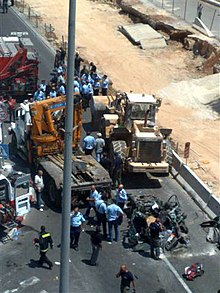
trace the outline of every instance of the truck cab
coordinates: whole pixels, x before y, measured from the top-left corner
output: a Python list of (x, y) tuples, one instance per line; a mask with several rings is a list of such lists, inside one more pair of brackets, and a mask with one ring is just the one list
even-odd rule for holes
[(12, 122), (11, 125), (8, 130), (10, 135), (12, 135), (11, 144), (11, 149), (13, 154), (20, 150), (23, 152), (26, 152), (26, 147), (27, 137), (30, 130), (31, 124), (31, 117), (29, 108), (30, 102), (26, 101), (22, 102), (24, 103), (20, 103), (20, 106), (16, 109), (15, 116), (15, 122)]
[(22, 217), (30, 211), (30, 199), (31, 195), (30, 178), (30, 174), (25, 174), (21, 172), (13, 172), (7, 176), (0, 174), (0, 225), (3, 225), (10, 221), (14, 221), (18, 217)]
[(34, 45), (29, 37), (27, 32), (14, 32), (9, 36), (0, 36), (0, 82), (1, 94), (12, 95), (19, 102), (23, 101), (26, 95), (33, 93), (37, 88), (38, 76), (38, 63), (39, 65), (38, 55), (35, 49)]

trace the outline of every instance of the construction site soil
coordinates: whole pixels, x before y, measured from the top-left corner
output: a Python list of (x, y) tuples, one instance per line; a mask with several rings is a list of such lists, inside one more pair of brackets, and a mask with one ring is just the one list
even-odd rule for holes
[[(118, 26), (128, 24), (133, 22), (129, 16), (123, 13), (113, 3), (116, 1), (97, 1), (81, 0), (77, 2), (76, 44), (81, 56), (90, 61), (94, 62), (102, 73), (106, 73), (113, 82), (113, 87), (118, 90), (125, 91), (143, 92), (151, 94), (155, 94), (160, 90), (167, 86), (172, 82), (176, 82), (184, 80), (198, 79), (206, 75), (203, 71), (199, 70), (204, 59), (200, 56), (194, 57), (192, 51), (188, 51), (184, 49), (182, 44), (176, 41), (168, 41), (168, 45), (165, 49), (149, 50), (145, 51), (130, 43), (118, 30)], [(189, 166), (196, 172), (198, 176), (204, 180), (217, 196), (220, 196), (220, 125), (219, 112), (212, 113), (208, 110), (211, 115), (205, 115), (206, 107), (200, 107), (199, 100), (197, 107), (193, 107), (189, 102), (190, 94), (183, 104), (178, 103), (178, 98), (164, 98), (159, 114), (158, 120), (160, 125), (173, 129), (173, 138), (178, 144), (179, 153), (181, 154), (183, 150), (185, 142), (191, 142), (191, 148), (190, 157), (188, 161)], [(56, 6), (52, 0), (27, 0), (27, 2), (36, 12), (40, 14), (45, 22), (52, 24), (59, 39), (63, 36), (67, 41), (68, 5), (68, 1), (56, 0)], [(160, 17), (166, 18), (168, 16), (164, 15)]]

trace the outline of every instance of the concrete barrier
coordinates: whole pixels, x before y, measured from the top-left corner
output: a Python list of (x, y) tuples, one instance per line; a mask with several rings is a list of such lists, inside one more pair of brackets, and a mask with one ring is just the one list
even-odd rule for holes
[(196, 174), (185, 164), (175, 151), (173, 151), (173, 156), (172, 165), (173, 169), (174, 169), (172, 173), (173, 177), (177, 180), (188, 193), (202, 209), (203, 210), (212, 218), (216, 215), (220, 215), (220, 201)]

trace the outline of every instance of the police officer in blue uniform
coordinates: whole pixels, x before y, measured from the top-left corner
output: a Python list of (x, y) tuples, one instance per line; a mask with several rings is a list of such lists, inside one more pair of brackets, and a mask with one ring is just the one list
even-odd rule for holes
[(118, 205), (117, 207), (115, 199), (113, 199), (113, 203), (107, 207), (107, 211), (106, 212), (109, 229), (109, 244), (111, 244), (113, 240), (112, 230), (114, 226), (115, 234), (115, 241), (117, 242), (119, 238), (119, 229), (118, 229), (120, 218), (121, 220), (123, 216), (123, 212), (122, 210)]
[(97, 226), (100, 227), (102, 223), (103, 231), (103, 237), (106, 238), (107, 238), (107, 221), (106, 216), (107, 206), (105, 200), (106, 202), (106, 197), (105, 195), (101, 195), (103, 196), (99, 199), (95, 201), (96, 214), (97, 218)]
[(38, 87), (38, 89), (34, 94), (34, 101), (40, 101), (45, 100), (45, 95), (43, 91), (42, 91), (40, 87)]
[(93, 150), (95, 147), (95, 138), (89, 133), (91, 132), (87, 132), (87, 134), (83, 141), (83, 149), (85, 153), (85, 155), (91, 155), (93, 151)]
[(119, 207), (123, 210), (128, 197), (127, 198), (127, 194), (124, 188), (123, 184), (119, 184), (118, 189), (116, 191), (116, 202)]
[(82, 226), (85, 221), (85, 219), (81, 213), (80, 211), (79, 213), (79, 208), (76, 204), (76, 206), (74, 206), (73, 211), (70, 215), (71, 222), (70, 233), (70, 247), (75, 249), (77, 252), (78, 248), (78, 245), (81, 232), (83, 230), (82, 227)]
[(106, 74), (105, 76), (104, 74), (102, 81), (102, 96), (107, 96), (108, 92), (107, 94), (108, 91), (109, 81)]
[(88, 218), (90, 213), (91, 208), (93, 208), (96, 212), (95, 202), (101, 198), (101, 194), (96, 190), (96, 186), (92, 184), (91, 189), (89, 197), (86, 198), (87, 202), (88, 202), (88, 206), (85, 214), (85, 217)]

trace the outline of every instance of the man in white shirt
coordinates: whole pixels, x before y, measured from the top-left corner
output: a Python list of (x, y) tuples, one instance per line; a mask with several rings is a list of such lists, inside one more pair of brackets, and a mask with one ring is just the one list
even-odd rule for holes
[(37, 201), (37, 207), (40, 211), (44, 211), (43, 210), (44, 205), (42, 199), (42, 194), (44, 187), (43, 176), (43, 172), (42, 170), (38, 170), (38, 172), (35, 176), (34, 181), (34, 185), (36, 193)]
[(116, 202), (119, 207), (123, 210), (126, 202), (128, 198), (127, 195), (127, 194), (124, 188), (123, 184), (119, 184), (118, 189), (116, 191)]
[(96, 190), (96, 186), (92, 184), (90, 193), (89, 197), (86, 198), (87, 202), (88, 202), (88, 206), (85, 214), (85, 218), (88, 219), (89, 217), (90, 211), (92, 207), (96, 212), (95, 203), (97, 199), (98, 201), (101, 197), (101, 194)]
[(103, 150), (105, 146), (105, 141), (102, 137), (102, 134), (101, 133), (97, 133), (97, 138), (95, 142), (95, 147), (96, 159), (99, 163), (100, 161), (101, 157), (102, 159)]

